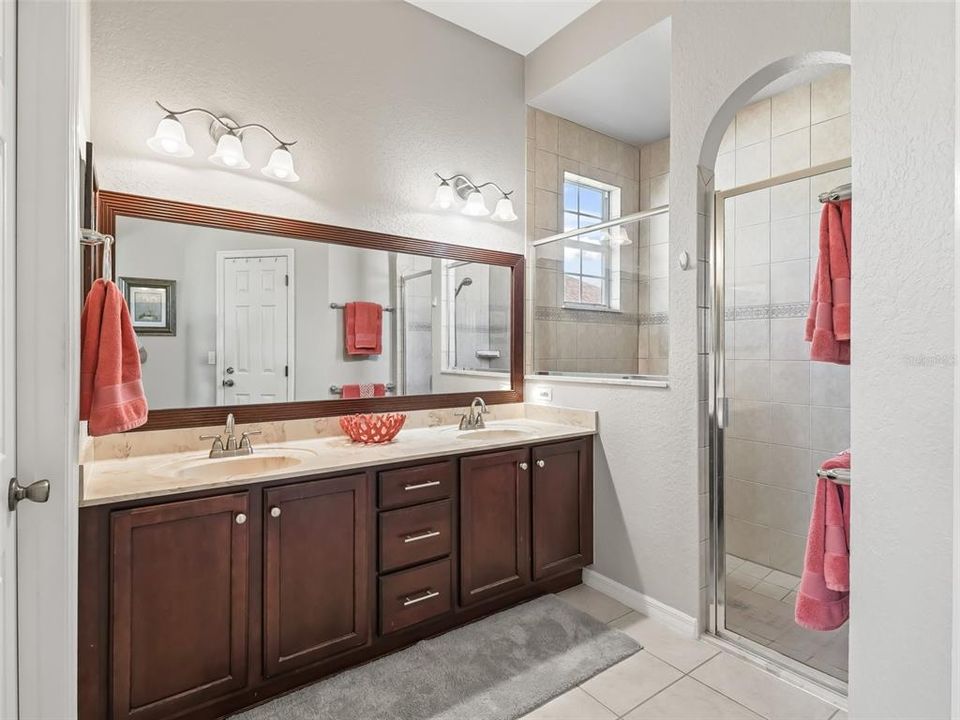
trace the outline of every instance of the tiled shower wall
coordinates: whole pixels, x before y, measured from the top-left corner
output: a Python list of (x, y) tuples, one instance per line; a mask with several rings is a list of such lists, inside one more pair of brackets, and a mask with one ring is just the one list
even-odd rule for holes
[[(820, 209), (817, 194), (851, 179), (846, 169), (753, 192), (726, 201), (724, 222), (726, 391), (731, 400), (731, 422), (725, 434), (725, 532), (727, 552), (794, 575), (801, 572), (816, 470), (824, 459), (849, 446), (849, 367), (809, 361), (809, 344), (804, 341), (804, 326), (816, 264)], [(841, 70), (742, 109), (723, 139), (716, 167), (716, 189), (721, 190), (847, 158), (850, 154), (849, 103), (849, 70)]]
[[(562, 248), (559, 244), (529, 252), (527, 327), (534, 330), (532, 339), (528, 334), (527, 371), (667, 374), (667, 256), (668, 228), (666, 215), (626, 227), (634, 243), (621, 248), (621, 271), (611, 280), (618, 284), (622, 298), (620, 312), (601, 312), (561, 307)], [(563, 173), (570, 172), (621, 188), (621, 216), (668, 202), (669, 139), (639, 148), (531, 107), (527, 112), (527, 238), (533, 242), (561, 231)], [(532, 277), (534, 264), (537, 270), (535, 283)]]

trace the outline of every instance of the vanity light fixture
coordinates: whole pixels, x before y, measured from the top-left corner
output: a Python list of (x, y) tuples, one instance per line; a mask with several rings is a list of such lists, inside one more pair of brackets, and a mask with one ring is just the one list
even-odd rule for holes
[[(475, 217), (490, 216), (494, 221), (509, 222), (517, 220), (510, 197), (513, 191), (504, 191), (500, 186), (493, 182), (487, 182), (477, 185), (464, 175), (460, 174), (445, 178), (438, 173), (434, 174), (440, 181), (431, 207), (435, 209), (451, 209), (455, 204), (457, 196), (466, 202), (460, 212), (465, 215)], [(500, 192), (502, 197), (498, 201), (492, 216), (482, 193), (482, 189), (490, 185)]]
[(242, 141), (243, 133), (250, 129), (258, 129), (268, 134), (278, 143), (278, 147), (273, 151), (267, 165), (260, 170), (267, 177), (284, 182), (295, 182), (300, 179), (295, 170), (290, 148), (297, 141), (284, 141), (264, 125), (257, 123), (238, 124), (228, 117), (219, 116), (204, 108), (196, 107), (178, 111), (172, 110), (157, 102), (156, 103), (166, 114), (161, 120), (154, 135), (147, 141), (147, 145), (156, 152), (175, 157), (191, 157), (194, 151), (187, 142), (184, 128), (179, 116), (198, 112), (211, 117), (210, 134), (216, 144), (216, 151), (208, 157), (212, 163), (231, 169), (240, 170), (252, 167), (245, 156)]

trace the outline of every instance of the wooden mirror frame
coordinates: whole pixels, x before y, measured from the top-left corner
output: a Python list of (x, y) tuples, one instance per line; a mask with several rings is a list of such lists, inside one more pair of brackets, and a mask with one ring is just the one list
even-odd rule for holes
[[(229, 412), (233, 413), (238, 423), (244, 424), (364, 413), (414, 410), (466, 406), (480, 393), (488, 404), (523, 402), (524, 278), (524, 255), (430, 241), (369, 231), (136, 195), (100, 190), (97, 195), (97, 230), (115, 237), (117, 216), (121, 216), (216, 228), (343, 245), (508, 267), (512, 273), (510, 348), (510, 390), (399, 396), (345, 400), (323, 400), (151, 410), (147, 421), (138, 431), (221, 425)], [(83, 264), (84, 294), (100, 272), (102, 260), (93, 248), (84, 247)], [(119, 250), (114, 242), (114, 259)]]

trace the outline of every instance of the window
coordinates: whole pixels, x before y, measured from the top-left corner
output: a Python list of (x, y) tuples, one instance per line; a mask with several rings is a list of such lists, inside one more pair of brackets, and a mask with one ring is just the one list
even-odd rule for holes
[[(618, 298), (611, 298), (612, 293), (610, 282), (612, 274), (619, 267), (619, 249), (608, 242), (608, 236), (605, 230), (591, 233), (585, 233), (565, 241), (563, 249), (563, 306), (612, 310), (618, 310)], [(594, 180), (565, 172), (563, 195), (563, 225), (564, 232), (576, 229), (587, 228), (620, 216), (620, 189)]]

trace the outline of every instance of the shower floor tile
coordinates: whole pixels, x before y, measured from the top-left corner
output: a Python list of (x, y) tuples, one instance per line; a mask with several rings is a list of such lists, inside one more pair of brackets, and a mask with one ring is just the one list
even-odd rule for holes
[(843, 680), (847, 678), (848, 629), (846, 625), (834, 631), (826, 632), (811, 631), (797, 625), (794, 620), (794, 609), (799, 577), (727, 554), (726, 610), (725, 615), (727, 629), (789, 657)]

